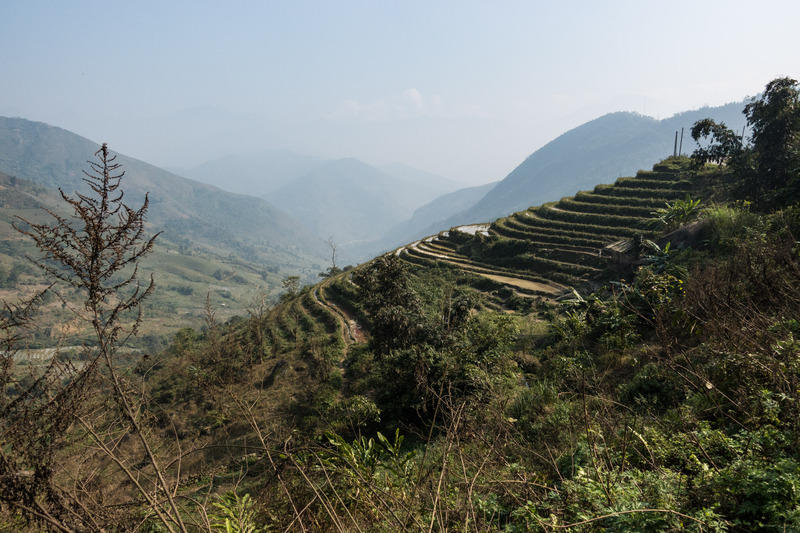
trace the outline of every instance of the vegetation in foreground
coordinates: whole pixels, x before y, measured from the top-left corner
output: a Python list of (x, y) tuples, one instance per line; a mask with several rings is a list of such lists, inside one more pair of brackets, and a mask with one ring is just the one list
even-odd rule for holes
[[(498, 289), (471, 271), (440, 264), (415, 267), (394, 253), (305, 289), (291, 283), (281, 305), (220, 325), (209, 305), (203, 331), (181, 330), (166, 351), (125, 368), (114, 361), (116, 336), (106, 337), (101, 326), (82, 366), (57, 358), (43, 375), (16, 374), (9, 356), (3, 358), (1, 525), (11, 530), (274, 531), (792, 531), (800, 525), (800, 246), (800, 160), (800, 106), (796, 81), (779, 78), (746, 108), (752, 143), (728, 135), (723, 125), (699, 123), (692, 135), (702, 143), (689, 169), (686, 161), (673, 161), (698, 191), (694, 198), (673, 198), (652, 214), (665, 227), (700, 220), (692, 247), (657, 246), (650, 239), (634, 238), (632, 270), (595, 277), (591, 293), (580, 287), (558, 303), (542, 299), (522, 313), (506, 313), (484, 295)], [(3, 324), (11, 349), (30, 308), (7, 306)], [(118, 298), (93, 300), (89, 289), (86, 301), (118, 308), (144, 293), (121, 291)]]

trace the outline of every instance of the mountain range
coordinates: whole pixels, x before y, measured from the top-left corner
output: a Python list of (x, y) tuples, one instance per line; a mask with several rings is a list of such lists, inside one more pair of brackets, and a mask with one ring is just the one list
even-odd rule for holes
[[(326, 255), (324, 242), (297, 223), (287, 214), (262, 199), (234, 193), (178, 176), (157, 167), (117, 153), (117, 161), (126, 173), (124, 188), (129, 205), (141, 204), (147, 192), (150, 196), (149, 221), (154, 231), (163, 231), (162, 238), (179, 244), (189, 240), (216, 250), (224, 250), (292, 272), (321, 261)], [(84, 174), (100, 144), (59, 128), (19, 118), (0, 117), (0, 171), (52, 189), (61, 188), (68, 194), (81, 188)]]
[[(400, 164), (376, 167), (351, 158), (333, 160), (281, 150), (268, 150), (249, 155), (230, 155), (172, 173), (123, 155), (118, 157), (131, 178), (127, 193), (139, 202), (148, 190), (151, 194), (151, 222), (170, 239), (182, 242), (188, 239), (213, 247), (222, 242), (255, 259), (290, 270), (325, 264), (325, 240), (333, 237), (345, 262), (359, 262), (419, 238), (460, 224), (487, 222), (535, 204), (551, 201), (618, 176), (629, 175), (675, 152), (677, 143), (685, 154), (694, 148), (688, 132), (694, 122), (708, 116), (737, 130), (744, 127), (741, 102), (689, 111), (661, 120), (629, 112), (610, 113), (570, 130), (531, 154), (505, 178), (494, 184), (459, 189), (457, 182)], [(59, 128), (15, 118), (0, 118), (0, 171), (49, 187), (77, 188), (88, 160), (99, 145)]]
[(558, 199), (599, 183), (607, 183), (615, 178), (634, 174), (638, 169), (646, 168), (674, 153), (676, 146), (676, 133), (679, 152), (692, 153), (695, 143), (688, 134), (694, 122), (709, 117), (739, 132), (744, 128), (745, 119), (741, 112), (743, 104), (739, 102), (717, 107), (707, 107), (682, 113), (660, 120), (634, 113), (622, 112), (608, 114), (570, 130), (534, 152), (484, 196), (469, 208), (448, 217), (438, 223), (439, 230), (466, 223), (487, 222), (531, 206)]
[[(225, 156), (187, 169), (172, 169), (177, 173), (234, 192), (263, 198), (290, 214), (301, 224), (323, 239), (333, 238), (345, 256), (359, 259), (366, 256), (357, 249), (366, 242), (370, 243), (382, 238), (393, 227), (411, 218), (417, 208), (459, 188), (463, 185), (439, 175), (417, 169), (401, 163), (373, 166), (352, 158), (334, 160), (297, 154), (288, 150), (269, 150), (254, 154)], [(367, 253), (374, 249), (374, 245), (367, 247)]]

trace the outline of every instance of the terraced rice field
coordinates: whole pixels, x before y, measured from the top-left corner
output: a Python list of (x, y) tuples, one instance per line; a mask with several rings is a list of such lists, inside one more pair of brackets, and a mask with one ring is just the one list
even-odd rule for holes
[(339, 319), (329, 308), (319, 304), (309, 290), (299, 297), (292, 300), (287, 305), (276, 307), (270, 314), (272, 319), (265, 322), (269, 325), (265, 332), (266, 337), (274, 353), (278, 353), (293, 349), (308, 349), (308, 344), (322, 339), (324, 345), (335, 346), (341, 343), (341, 329)]
[[(456, 271), (463, 282), (485, 293), (487, 306), (502, 310), (520, 309), (539, 301), (552, 301), (591, 281), (598, 279), (608, 264), (602, 250), (607, 244), (641, 235), (651, 239), (656, 231), (652, 224), (654, 210), (693, 191), (692, 183), (688, 178), (688, 160), (666, 161), (634, 177), (620, 178), (614, 185), (603, 185), (561, 200), (515, 213), (491, 223), (473, 224), (451, 229), (404, 246), (392, 252), (413, 269), (434, 268)], [(365, 341), (366, 337), (359, 324), (361, 313), (358, 291), (347, 272), (323, 281), (288, 304), (275, 309), (281, 315), (272, 321), (268, 335), (274, 350), (300, 348), (314, 338), (323, 338), (330, 357), (340, 362), (346, 357), (348, 345)]]
[(521, 297), (537, 296), (550, 300), (598, 277), (607, 264), (601, 250), (608, 244), (640, 235), (645, 238), (654, 237), (655, 229), (652, 224), (654, 210), (693, 191), (693, 184), (688, 178), (688, 162), (684, 159), (671, 159), (654, 166), (653, 171), (641, 171), (634, 177), (619, 178), (613, 185), (599, 185), (592, 191), (585, 191), (559, 201), (512, 214), (490, 224), (465, 226), (441, 233), (400, 248), (393, 253), (411, 265), (449, 267), (482, 277), (505, 286)]

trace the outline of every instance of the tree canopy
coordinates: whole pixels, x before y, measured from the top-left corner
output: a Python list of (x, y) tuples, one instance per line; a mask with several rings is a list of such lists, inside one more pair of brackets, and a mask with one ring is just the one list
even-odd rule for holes
[(800, 199), (800, 87), (795, 79), (783, 77), (774, 80), (767, 84), (764, 93), (754, 98), (743, 110), (750, 133), (746, 143), (743, 135), (734, 134), (723, 122), (718, 124), (709, 118), (696, 122), (691, 131), (692, 137), (699, 145), (692, 156), (696, 166), (701, 166), (709, 162), (728, 165), (737, 174), (741, 184), (741, 195), (766, 208), (782, 207)]

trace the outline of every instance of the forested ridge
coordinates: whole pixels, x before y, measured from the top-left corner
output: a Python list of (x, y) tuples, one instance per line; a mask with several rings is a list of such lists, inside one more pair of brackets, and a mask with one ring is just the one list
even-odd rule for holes
[[(246, 315), (220, 322), (209, 301), (203, 327), (179, 330), (165, 350), (134, 357), (122, 351), (128, 335), (139, 334), (137, 308), (156, 287), (133, 268), (155, 242), (144, 230), (149, 202), (128, 207), (117, 194), (125, 182), (104, 145), (87, 174), (91, 191), (84, 196), (62, 198), (75, 208), (83, 231), (56, 216), (52, 223), (17, 221), (17, 229), (35, 239), (43, 255), (37, 261), (55, 283), (25, 302), (4, 302), (0, 416), (0, 528), (11, 531), (500, 531), (504, 532), (609, 531), (792, 531), (800, 528), (800, 88), (795, 80), (779, 77), (743, 109), (749, 128), (745, 137), (709, 119), (697, 123), (690, 134), (699, 144), (692, 157), (671, 156), (636, 175), (478, 226), (454, 228), (343, 271), (333, 263), (317, 285), (300, 287), (297, 277), (284, 280), (285, 292), (277, 303), (256, 301)], [(74, 311), (92, 323), (95, 336), (77, 357), (55, 356), (46, 367), (27, 368), (12, 357), (36, 326), (36, 307), (62, 283), (85, 297)]]

